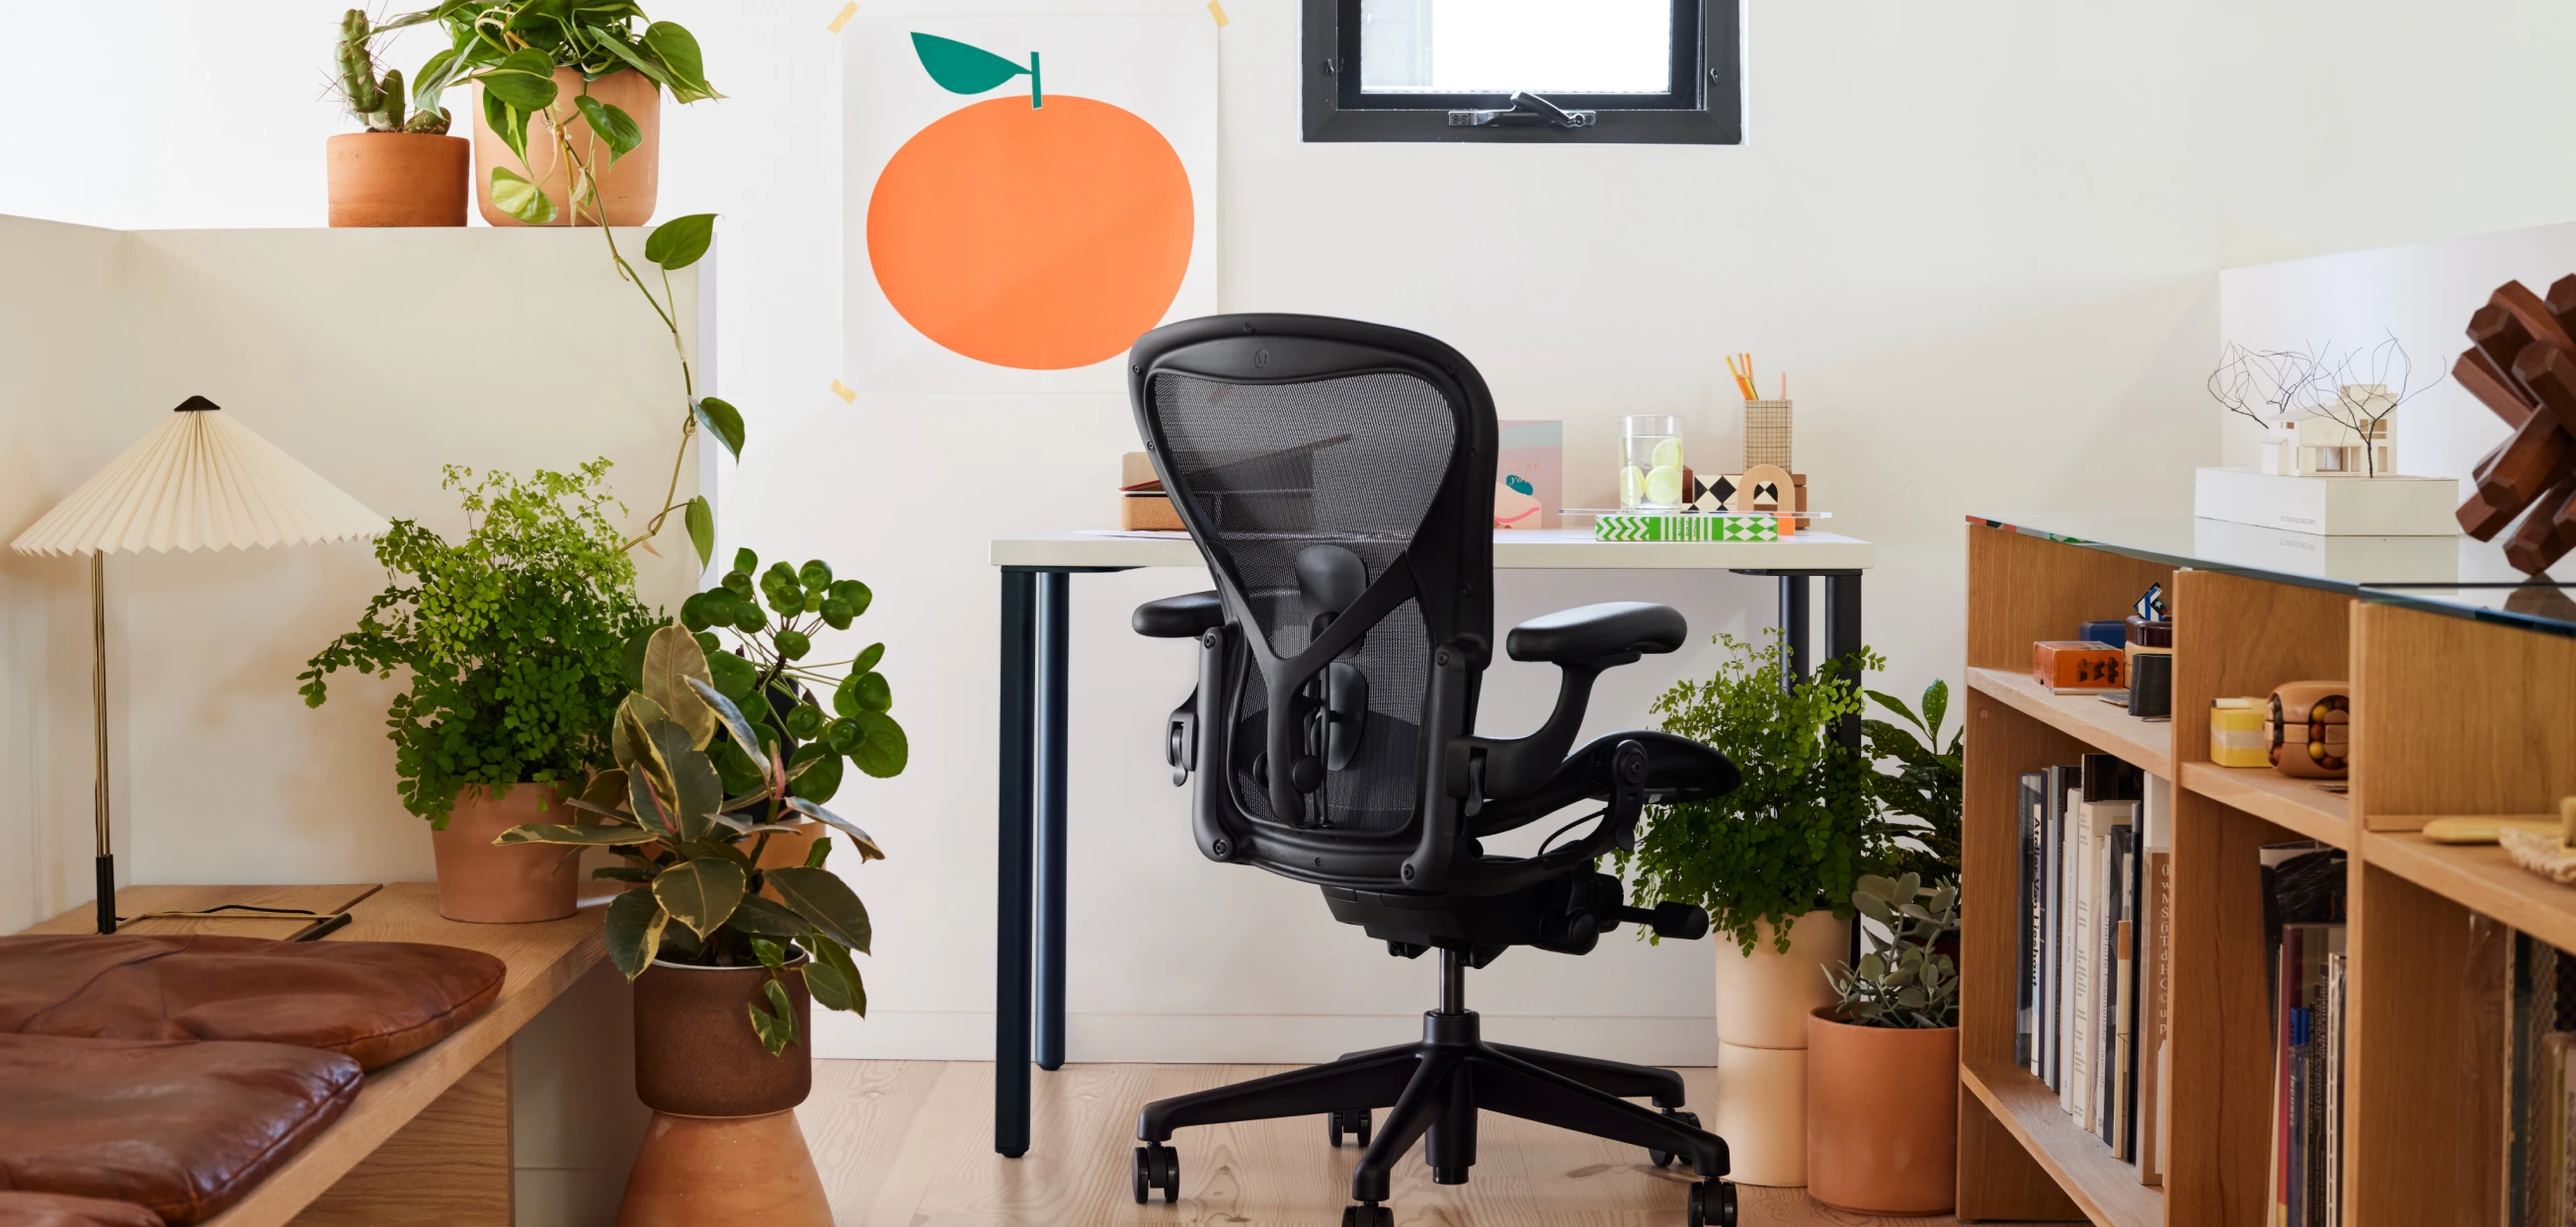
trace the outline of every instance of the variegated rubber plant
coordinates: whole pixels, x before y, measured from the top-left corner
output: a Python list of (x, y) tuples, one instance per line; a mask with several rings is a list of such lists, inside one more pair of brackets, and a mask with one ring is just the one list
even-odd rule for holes
[[(787, 768), (773, 740), (766, 752), (752, 722), (714, 686), (704, 649), (684, 625), (672, 624), (656, 630), (646, 644), (640, 685), (618, 707), (612, 739), (616, 767), (595, 773), (573, 805), (593, 818), (587, 825), (530, 824), (503, 833), (495, 843), (607, 846), (629, 863), (595, 870), (593, 876), (637, 884), (607, 908), (606, 935), (610, 959), (632, 981), (657, 959), (698, 966), (767, 967), (763, 1004), (750, 1005), (750, 1023), (773, 1056), (800, 1040), (782, 977), (798, 973), (818, 1005), (865, 1015), (865, 990), (851, 952), (868, 952), (872, 932), (866, 907), (848, 885), (824, 866), (834, 840), (818, 837), (803, 865), (763, 869), (759, 857), (773, 835), (798, 830), (787, 821), (799, 816), (819, 820), (844, 837), (863, 862), (884, 857), (872, 836), (821, 806), (789, 792)], [(720, 738), (759, 764), (759, 789), (729, 798), (709, 748)]]

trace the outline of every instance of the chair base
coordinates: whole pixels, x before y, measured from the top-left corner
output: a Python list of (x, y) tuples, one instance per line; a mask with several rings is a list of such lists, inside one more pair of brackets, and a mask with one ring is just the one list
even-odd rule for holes
[[(1655, 1155), (1688, 1159), (1704, 1182), (1727, 1173), (1727, 1144), (1679, 1112), (1685, 1093), (1681, 1077), (1669, 1070), (1483, 1042), (1477, 1013), (1460, 1009), (1426, 1013), (1422, 1042), (1349, 1054), (1334, 1062), (1149, 1103), (1139, 1115), (1140, 1154), (1158, 1150), (1181, 1127), (1310, 1115), (1346, 1114), (1331, 1120), (1336, 1146), (1346, 1118), (1366, 1109), (1392, 1109), (1373, 1130), (1353, 1178), (1353, 1200), (1371, 1207), (1388, 1199), (1391, 1168), (1420, 1140), (1437, 1184), (1464, 1184), (1476, 1156), (1477, 1114), (1492, 1111), (1647, 1148)], [(1176, 1198), (1177, 1172), (1166, 1193)], [(1656, 1109), (1628, 1101), (1649, 1098)]]

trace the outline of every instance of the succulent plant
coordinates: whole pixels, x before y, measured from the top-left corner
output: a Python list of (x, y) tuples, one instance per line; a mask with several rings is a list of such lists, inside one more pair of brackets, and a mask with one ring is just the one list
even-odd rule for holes
[(405, 81), (400, 69), (389, 69), (379, 78), (376, 73), (370, 42), (376, 32), (363, 10), (351, 9), (344, 13), (337, 53), (337, 85), (352, 114), (372, 132), (444, 135), (452, 122), (447, 110), (435, 106), (435, 93), (424, 91), (421, 110), (406, 117)]
[(1860, 915), (1885, 927), (1889, 936), (1883, 940), (1871, 933), (1867, 940), (1874, 948), (1862, 956), (1856, 969), (1846, 964), (1824, 972), (1839, 998), (1837, 1014), (1853, 1025), (1890, 1028), (1938, 1029), (1958, 1025), (1958, 979), (1952, 958), (1938, 949), (1945, 938), (1958, 931), (1958, 883), (1951, 879), (1927, 888), (1917, 874), (1909, 873), (1893, 880), (1875, 875), (1861, 875), (1851, 898)]

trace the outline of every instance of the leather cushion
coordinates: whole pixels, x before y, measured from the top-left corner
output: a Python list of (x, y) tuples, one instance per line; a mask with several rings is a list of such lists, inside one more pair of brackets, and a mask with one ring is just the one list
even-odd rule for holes
[(0, 1192), (0, 1227), (162, 1227), (164, 1220), (150, 1209), (128, 1202), (45, 1193), (19, 1192)]
[(0, 936), (0, 1033), (151, 1040), (180, 1039), (278, 1042), (342, 1053), (371, 1070), (433, 1045), (486, 1010), (499, 993), (505, 969), (500, 960), (481, 952), (427, 944), (368, 942), (284, 942), (271, 939), (204, 935), (84, 935)]
[(311, 1141), (346, 1109), (363, 1080), (357, 1063), (344, 1056), (284, 1044), (90, 1039), (0, 1034), (0, 1172), (0, 1188), (132, 1202), (148, 1208), (170, 1224), (194, 1223), (221, 1212)]

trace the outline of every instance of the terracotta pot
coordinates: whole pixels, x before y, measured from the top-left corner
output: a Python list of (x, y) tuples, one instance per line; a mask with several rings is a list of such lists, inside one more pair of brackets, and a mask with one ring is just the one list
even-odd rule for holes
[(1859, 1026), (1835, 1020), (1831, 1006), (1810, 1016), (1807, 1073), (1807, 1177), (1809, 1196), (1836, 1208), (1877, 1215), (1927, 1215), (1945, 1213), (1954, 1208), (1956, 1187), (1959, 1029), (1908, 1029)]
[[(659, 89), (633, 70), (620, 70), (587, 83), (588, 92), (604, 104), (616, 106), (632, 118), (642, 134), (639, 146), (610, 165), (606, 146), (595, 142), (573, 99), (586, 88), (577, 69), (559, 68), (554, 75), (559, 97), (550, 110), (580, 157), (599, 177), (599, 192), (610, 226), (638, 226), (649, 221), (656, 207), (658, 176)], [(566, 203), (570, 164), (558, 165), (558, 152), (544, 116), (532, 119), (528, 132), (529, 162), (523, 163), (484, 119), (480, 95), (474, 99), (474, 188), (479, 211), (486, 222), (496, 227), (528, 225), (494, 206), (491, 190), (493, 168), (505, 168), (538, 184), (555, 206), (555, 225), (573, 225), (573, 213)], [(584, 211), (580, 224), (597, 224), (597, 219)]]
[(333, 227), (464, 227), (470, 143), (462, 137), (405, 133), (360, 132), (333, 136), (325, 143), (328, 186), (328, 224)]
[(1775, 949), (1776, 930), (1761, 924), (1753, 952), (1748, 955), (1722, 934), (1715, 940), (1717, 1033), (1722, 1042), (1747, 1047), (1788, 1049), (1806, 1046), (1806, 1018), (1812, 1010), (1837, 1000), (1823, 971), (1849, 959), (1850, 923), (1820, 909), (1797, 918), (1790, 926), (1790, 950), (1784, 954)]
[(471, 786), (461, 792), (446, 828), (432, 833), (441, 916), (450, 920), (478, 923), (521, 923), (554, 920), (574, 915), (582, 872), (579, 856), (567, 857), (565, 847), (537, 844), (497, 847), (491, 842), (509, 828), (530, 823), (577, 823), (577, 815), (553, 796), (551, 784), (520, 783), (495, 798), (487, 787)]
[(634, 983), (634, 1013), (637, 1092), (644, 1103), (658, 1112), (695, 1117), (748, 1117), (783, 1112), (803, 1102), (811, 1090), (810, 999), (802, 976), (792, 970), (779, 977), (793, 1004), (798, 1041), (774, 1057), (761, 1045), (747, 1013), (754, 1001), (766, 1002), (767, 969), (698, 967), (656, 959)]
[(834, 1220), (817, 1172), (793, 1112), (781, 1111), (759, 1116), (713, 1119), (655, 1113), (631, 1171), (617, 1221), (618, 1227), (699, 1227), (710, 1224), (760, 1224), (764, 1227), (830, 1227)]

